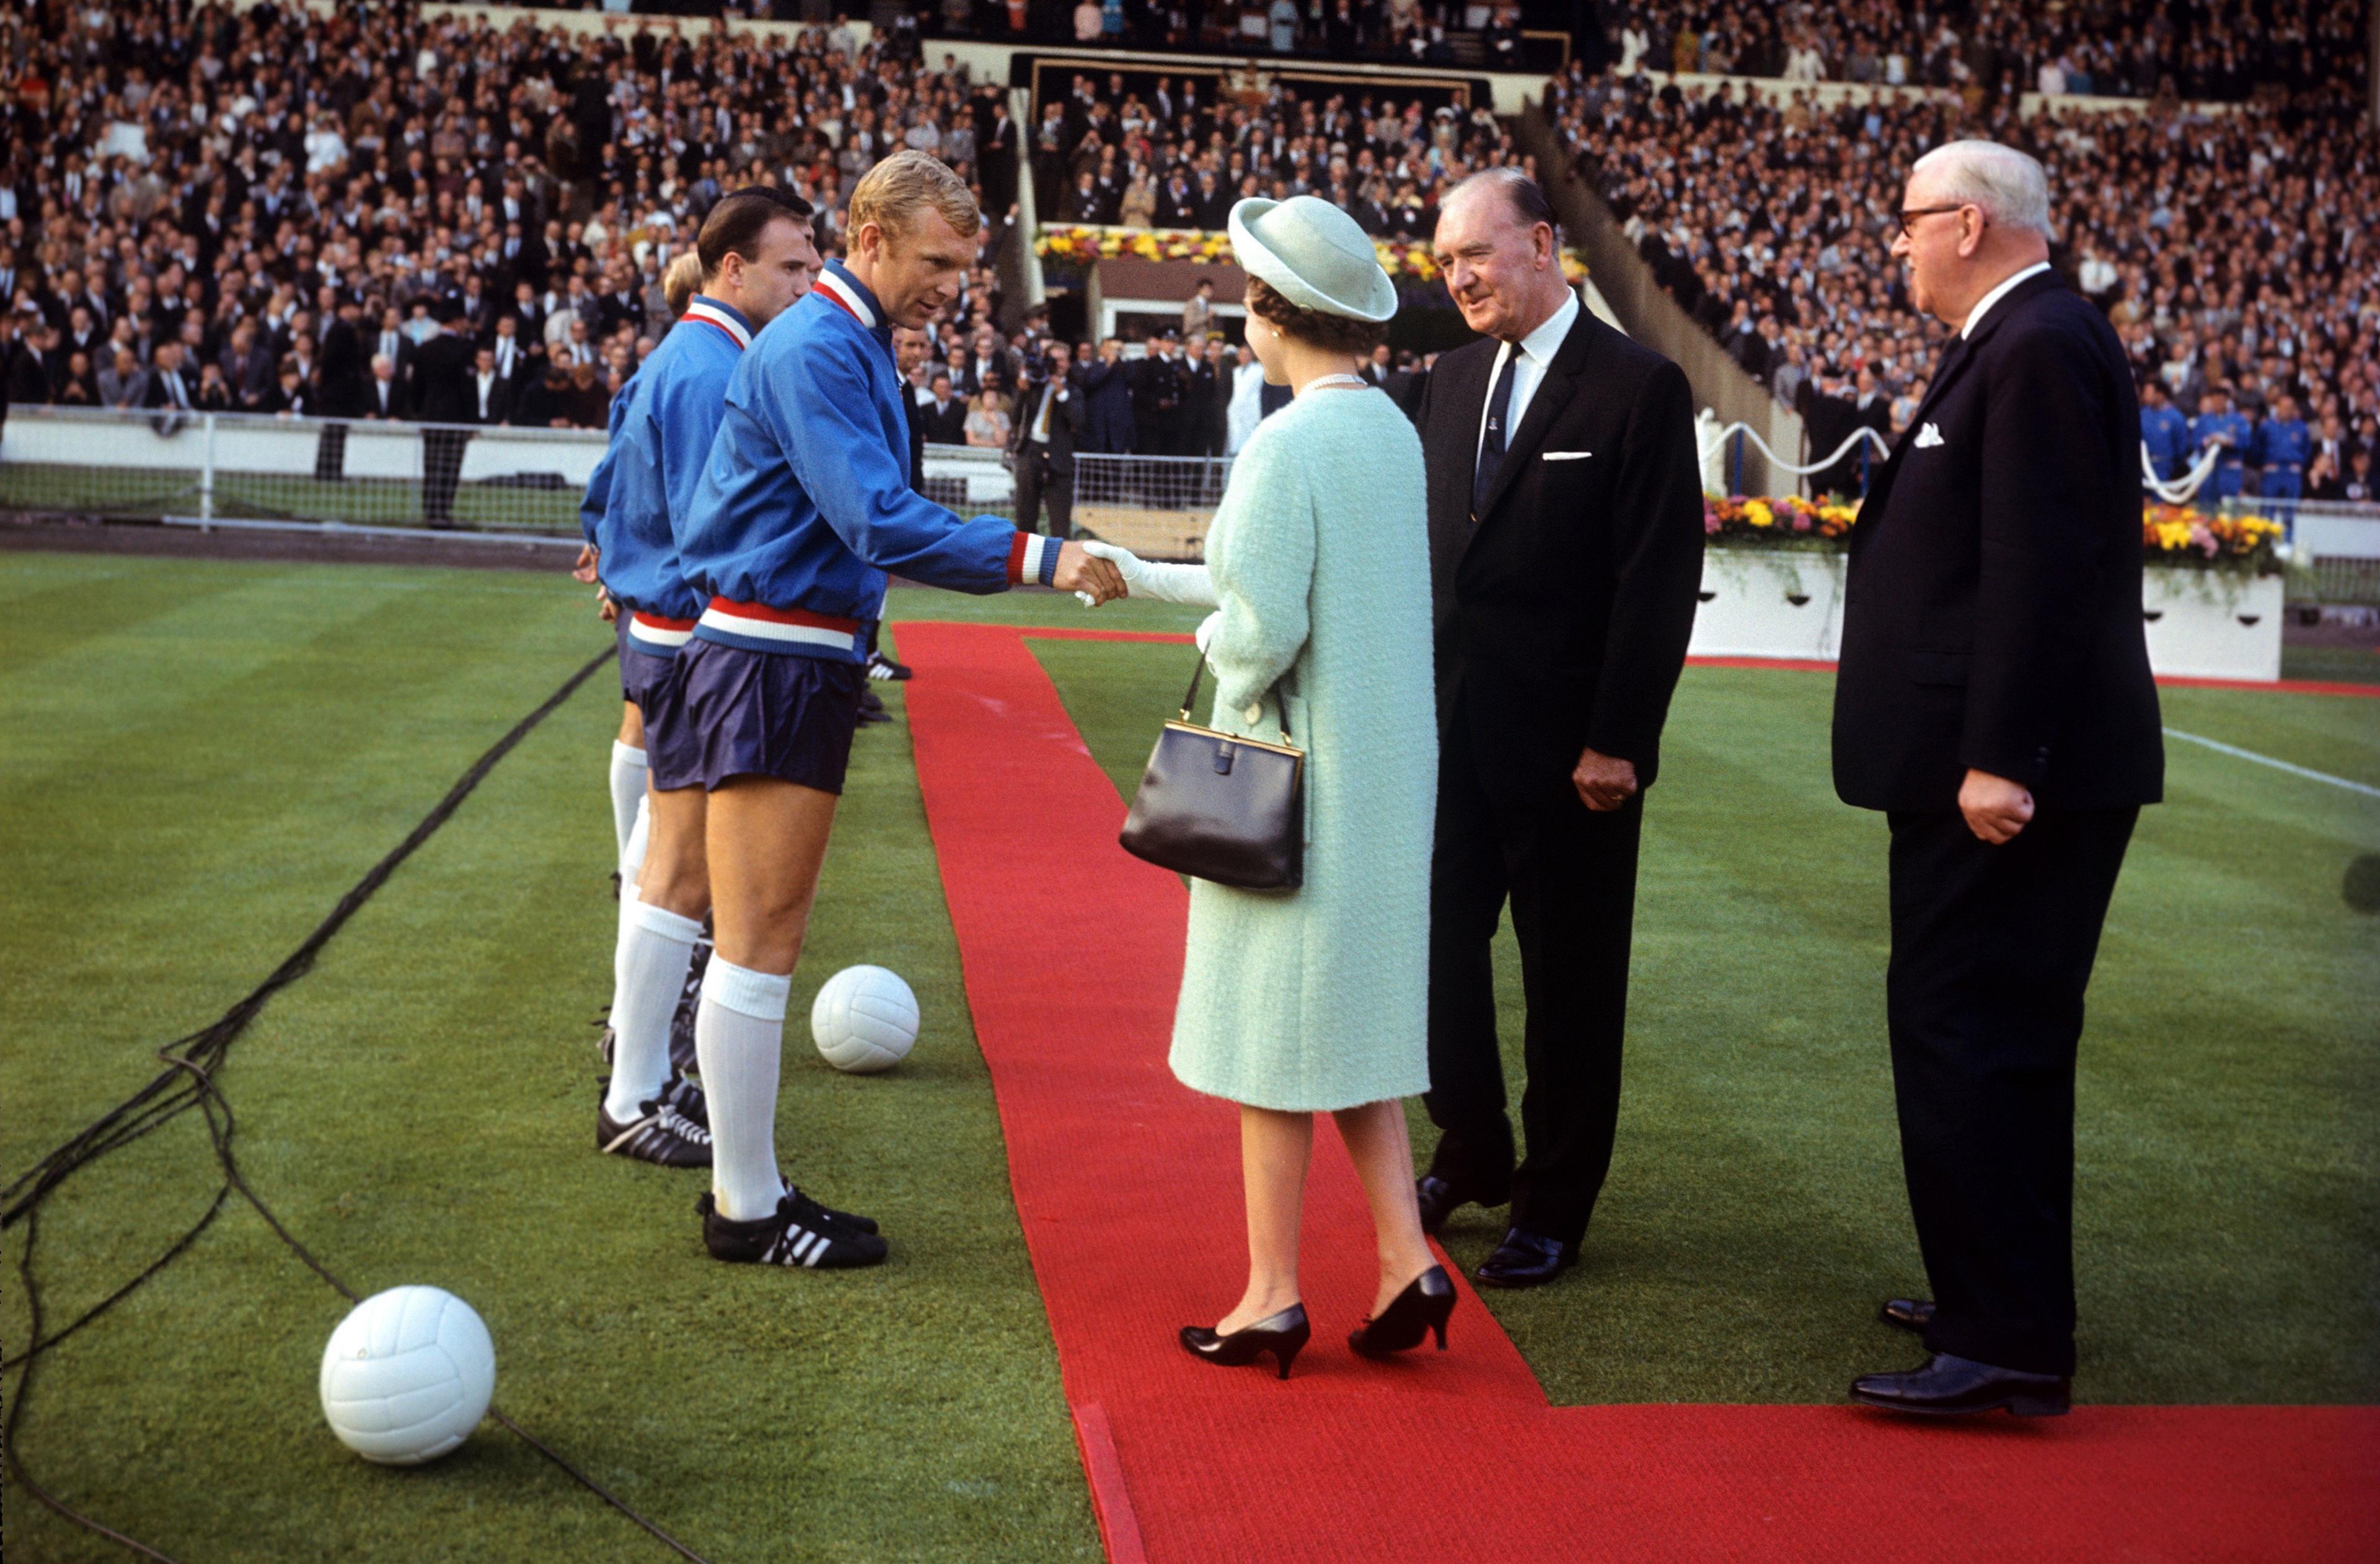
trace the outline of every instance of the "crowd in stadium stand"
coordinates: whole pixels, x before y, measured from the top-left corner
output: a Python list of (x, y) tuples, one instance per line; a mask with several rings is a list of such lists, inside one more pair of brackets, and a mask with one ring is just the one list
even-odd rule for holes
[[(1249, 0), (1155, 4), (1148, 0), (1075, 0), (1028, 4), (1024, 0), (939, 0), (901, 19), (929, 35), (1120, 46), (1139, 49), (1199, 49), (1508, 69), (1524, 68), (1523, 9), (1515, 4), (1475, 5), (1446, 0)], [(776, 15), (802, 17), (801, 0), (778, 0)]]
[(1789, 0), (1781, 6), (1729, 0), (1721, 4), (1647, 4), (1626, 7), (1609, 34), (1610, 58), (1622, 74), (1637, 68), (1780, 79), (1960, 88), (2007, 95), (2022, 92), (2239, 101), (2261, 91), (2357, 102), (2367, 76), (2369, 0), (2268, 0), (2255, 6), (2203, 0), (1983, 0), (1929, 5), (1899, 0)]
[[(795, 190), (818, 206), (820, 248), (835, 247), (844, 200), (860, 175), (895, 146), (923, 147), (972, 176), (987, 99), (957, 70), (937, 72), (837, 30), (757, 40), (699, 22), (671, 30), (590, 36), (382, 6), (309, 10), (154, 3), (94, 8), (47, 1), (35, 16), (0, 14), (6, 164), (0, 167), (0, 347), (9, 401), (377, 418), (421, 414), (429, 389), (413, 378), (417, 349), (455, 313), (502, 382), (469, 397), (470, 421), (601, 428), (611, 397), (668, 324), (660, 274), (723, 190), (761, 179)], [(969, 335), (992, 319), (1003, 204), (989, 206), (982, 258), (944, 330)]]
[(1506, 164), (1531, 166), (1487, 104), (1428, 106), (1421, 96), (1327, 87), (1305, 91), (1277, 80), (1261, 103), (1220, 103), (1193, 77), (1159, 76), (1146, 92), (1132, 90), (1123, 75), (1074, 74), (1068, 92), (1044, 101), (1030, 142), (1038, 212), (1043, 221), (1221, 231), (1231, 207), (1244, 197), (1316, 194), (1338, 203), (1375, 236), (1425, 237), (1433, 230), (1439, 195), (1472, 171)]
[[(612, 396), (668, 325), (659, 276), (723, 189), (769, 179), (812, 200), (830, 252), (851, 185), (896, 145), (935, 152), (976, 182), (987, 216), (979, 265), (933, 346), (948, 394), (917, 388), (958, 442), (987, 442), (1045, 362), (1043, 319), (1003, 333), (992, 261), (1014, 204), (1020, 138), (1042, 221), (1218, 229), (1241, 195), (1323, 194), (1380, 236), (1427, 236), (1444, 188), (1475, 168), (1525, 161), (1489, 111), (1405, 90), (1275, 85), (1263, 102), (1220, 101), (1212, 75), (1078, 74), (1019, 127), (999, 86), (925, 66), (912, 28), (754, 37), (693, 19), (665, 30), (577, 32), (374, 6), (311, 11), (158, 3), (98, 9), (51, 1), (1, 15), (0, 378), (11, 401), (379, 418), (423, 417), (417, 351), (451, 314), (485, 356), (472, 392), (439, 403), (468, 421), (601, 428)], [(2227, 443), (2216, 493), (2297, 467), (2307, 493), (2368, 495), (2380, 428), (2380, 167), (2371, 129), (2351, 110), (2364, 67), (2331, 0), (2278, 0), (2252, 30), (2230, 8), (2194, 4), (1925, 8), (1859, 0), (1840, 6), (1649, 6), (1613, 14), (1616, 58), (1815, 79), (1897, 78), (1965, 88), (1922, 102), (1870, 91), (1823, 106), (1811, 88), (1779, 104), (1576, 65), (1547, 94), (1576, 162), (1672, 295), (1824, 440), (1858, 423), (1895, 430), (1920, 398), (1940, 329), (1913, 312), (1888, 251), (1902, 172), (1922, 150), (1958, 134), (1991, 134), (2038, 152), (2058, 193), (2058, 262), (2114, 319), (2147, 383), (2158, 464), (2178, 472), (2206, 439)], [(1084, 449), (1196, 454), (1224, 450), (1236, 355), (1189, 322), (1171, 344), (1072, 344), (1077, 381), (1108, 407)], [(2070, 91), (2156, 88), (2219, 97), (2277, 82), (2280, 100), (2205, 115), (2163, 101), (2142, 112), (2019, 117), (2010, 86), (2034, 83), (2052, 60)], [(1359, 21), (1443, 26), (1451, 7), (1351, 6)], [(1004, 6), (927, 20), (996, 32)], [(1172, 10), (1124, 7), (1129, 25), (1175, 26)], [(1337, 11), (1290, 5), (1301, 30)], [(1379, 366), (1409, 386), (1424, 363)], [(1229, 7), (1184, 14), (1201, 30)]]
[[(2054, 261), (2111, 316), (2149, 393), (2154, 457), (2168, 477), (2180, 473), (2210, 438), (2227, 446), (2209, 493), (2302, 491), (2326, 498), (2371, 497), (2371, 454), (2380, 446), (2380, 241), (2369, 215), (2380, 210), (2380, 142), (2354, 115), (2243, 106), (2232, 112), (2075, 112), (2021, 117), (2007, 100), (1973, 111), (1954, 95), (1853, 94), (1828, 109), (1794, 91), (1781, 107), (1729, 85), (1682, 91), (1641, 76), (1578, 75), (1552, 85), (1547, 103), (1574, 155), (1573, 171), (1599, 190), (1664, 287), (1779, 400), (1803, 409), (1822, 451), (1859, 423), (1895, 432), (1910, 418), (1941, 343), (1941, 327), (1914, 311), (1889, 249), (1906, 169), (1926, 148), (1967, 134), (2024, 146), (2046, 164), (2053, 195)], [(1821, 480), (1832, 488), (1855, 486), (1850, 464)]]
[[(1017, 138), (1003, 91), (978, 89), (955, 65), (926, 70), (896, 29), (872, 43), (840, 24), (785, 38), (739, 36), (698, 21), (674, 30), (586, 34), (367, 6), (323, 17), (298, 8), (150, 6), (99, 11), (53, 5), (34, 26), (9, 13), (8, 163), (0, 171), (0, 346), (11, 401), (360, 418), (429, 418), (419, 351), (452, 314), (485, 356), (469, 395), (449, 387), (442, 417), (544, 427), (601, 428), (612, 397), (668, 325), (660, 273), (722, 190), (757, 179), (784, 184), (819, 206), (820, 248), (835, 248), (843, 200), (862, 172), (897, 145), (935, 152), (975, 181), (987, 214), (982, 259), (951, 320), (937, 325), (936, 355), (983, 366), (955, 378), (971, 411), (1017, 396), (1039, 333), (1000, 333), (992, 260), (1015, 198)], [(1427, 235), (1441, 190), (1474, 168), (1518, 159), (1494, 115), (1384, 92), (1220, 103), (1195, 79), (1159, 77), (1142, 93), (1084, 79), (1049, 109), (1028, 145), (1046, 218), (1219, 229), (1239, 194), (1325, 193), (1379, 234)], [(1207, 380), (1231, 381), (1229, 354), (1193, 333), (1109, 371), (1121, 346), (1078, 345), (1087, 378), (1113, 374), (1137, 418), (1114, 418), (1085, 448), (1194, 453), (1224, 448)]]

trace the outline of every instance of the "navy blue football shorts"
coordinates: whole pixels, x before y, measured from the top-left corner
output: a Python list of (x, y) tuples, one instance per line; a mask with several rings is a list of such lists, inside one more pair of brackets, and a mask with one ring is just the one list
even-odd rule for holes
[(624, 697), (638, 706), (642, 716), (649, 778), (655, 788), (665, 791), (698, 785), (691, 773), (696, 761), (690, 729), (684, 717), (677, 674), (677, 654), (689, 634), (692, 623), (623, 611), (619, 617), (619, 652)]
[(685, 733), (686, 769), (651, 748), (649, 713), (649, 761), (656, 788), (699, 785), (713, 791), (731, 778), (759, 774), (838, 795), (842, 793), (866, 674), (861, 664), (797, 654), (757, 651), (697, 638), (688, 641), (676, 661), (674, 725)]

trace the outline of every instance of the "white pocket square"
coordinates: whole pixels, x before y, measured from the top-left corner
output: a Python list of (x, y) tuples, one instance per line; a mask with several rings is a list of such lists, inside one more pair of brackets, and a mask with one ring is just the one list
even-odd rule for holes
[(1570, 461), (1586, 459), (1592, 456), (1592, 451), (1576, 451), (1556, 452), (1549, 451), (1542, 454), (1542, 460), (1548, 462)]
[(1929, 421), (1923, 425), (1913, 443), (1914, 448), (1921, 449), (1938, 447), (1945, 444), (1945, 441), (1937, 424)]

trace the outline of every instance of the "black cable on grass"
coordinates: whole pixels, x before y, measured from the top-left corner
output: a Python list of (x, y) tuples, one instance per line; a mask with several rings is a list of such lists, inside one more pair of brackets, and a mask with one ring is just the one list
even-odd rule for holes
[[(611, 648), (589, 661), (478, 758), (405, 839), (347, 891), (320, 925), (273, 972), (211, 1024), (156, 1050), (166, 1069), (0, 1190), (0, 1230), (22, 1224), (25, 1232), (17, 1266), (29, 1304), (29, 1346), (0, 1365), (21, 1370), (17, 1394), (0, 1423), (0, 1457), (24, 1490), (62, 1518), (144, 1558), (176, 1564), (171, 1557), (72, 1509), (31, 1478), (21, 1461), (18, 1427), (40, 1357), (120, 1302), (188, 1250), (237, 1192), (300, 1260), (351, 1303), (361, 1296), (300, 1243), (242, 1177), (233, 1152), (236, 1118), (215, 1078), (232, 1044), (276, 992), (308, 974), (320, 952), (404, 862), (440, 829), (500, 761), (615, 654)], [(61, 1329), (45, 1336), (34, 1262), (42, 1203), (77, 1172), (193, 1108), (200, 1110), (225, 1179), (204, 1213), (148, 1267)], [(696, 1554), (492, 1405), (489, 1415), (576, 1480), (687, 1560), (704, 1564)]]

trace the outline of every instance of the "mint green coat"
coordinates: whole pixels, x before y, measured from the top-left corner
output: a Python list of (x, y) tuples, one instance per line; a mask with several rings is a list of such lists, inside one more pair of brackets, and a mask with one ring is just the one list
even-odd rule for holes
[(1429, 878), (1437, 765), (1424, 456), (1413, 426), (1379, 391), (1311, 390), (1260, 424), (1239, 457), (1208, 537), (1206, 556), (1222, 618), (1208, 652), (1217, 676), (1213, 726), (1274, 742), (1280, 735), (1280, 700), (1265, 694), (1282, 675), (1292, 737), (1307, 752), (1305, 879), (1298, 891), (1246, 891), (1194, 879), (1185, 964), (1170, 1061), (1178, 1078), (1201, 1092), (1277, 1110), (1330, 1110), (1417, 1094), (1427, 1089), (1427, 1004)]

